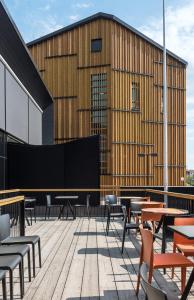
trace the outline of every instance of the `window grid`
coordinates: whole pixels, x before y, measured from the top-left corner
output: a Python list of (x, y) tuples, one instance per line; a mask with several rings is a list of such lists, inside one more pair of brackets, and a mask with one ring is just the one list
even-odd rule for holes
[(101, 170), (101, 174), (107, 174), (107, 74), (105, 73), (100, 73), (98, 74), (92, 74), (91, 77), (91, 134), (99, 134), (101, 138), (100, 139), (100, 156)]

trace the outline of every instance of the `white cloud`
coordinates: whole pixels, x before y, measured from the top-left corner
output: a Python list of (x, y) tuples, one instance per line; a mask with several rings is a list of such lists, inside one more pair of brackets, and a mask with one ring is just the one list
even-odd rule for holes
[(79, 19), (79, 15), (72, 15), (68, 17), (70, 18), (69, 19), (72, 21), (77, 21)]
[(57, 30), (63, 27), (63, 25), (59, 23), (56, 16), (52, 15), (49, 14), (44, 17), (44, 21), (43, 19), (35, 18), (32, 15), (29, 19), (29, 15), (28, 18), (28, 22), (31, 22), (31, 33), (30, 40), (32, 40), (36, 38)]
[[(194, 140), (194, 79), (194, 0), (186, 0), (182, 5), (175, 7), (168, 7), (166, 11), (166, 40), (167, 48), (179, 56), (188, 61), (187, 76), (187, 125), (188, 123), (187, 132), (187, 157), (188, 167), (194, 167), (194, 156), (193, 152)], [(139, 30), (156, 41), (162, 44), (162, 19), (159, 20), (153, 17), (146, 26), (142, 26)]]
[(90, 2), (86, 2), (88, 3), (77, 3), (73, 6), (76, 8), (88, 8), (94, 5)]

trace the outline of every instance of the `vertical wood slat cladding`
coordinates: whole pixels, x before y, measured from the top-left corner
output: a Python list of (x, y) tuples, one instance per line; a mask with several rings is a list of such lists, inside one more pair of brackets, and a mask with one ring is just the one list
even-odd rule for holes
[[(43, 78), (55, 98), (55, 134), (56, 142), (63, 142), (70, 138), (83, 137), (91, 134), (91, 74), (106, 73), (108, 79), (107, 104), (108, 110), (107, 153), (108, 175), (101, 175), (101, 185), (124, 185), (163, 185), (163, 121), (162, 104), (163, 66), (162, 62), (163, 58), (161, 50), (136, 34), (117, 23), (110, 20), (99, 19), (60, 34), (32, 46), (30, 50), (41, 72)], [(185, 177), (186, 166), (186, 66), (175, 58), (167, 55), (167, 64), (168, 106), (168, 126), (169, 142), (168, 146), (169, 174), (169, 185), (182, 185), (181, 177)], [(132, 89), (132, 82), (138, 82), (140, 89), (140, 111), (131, 111)], [(102, 38), (102, 52), (91, 53), (91, 39)], [(157, 157), (139, 157), (138, 153), (157, 153)]]

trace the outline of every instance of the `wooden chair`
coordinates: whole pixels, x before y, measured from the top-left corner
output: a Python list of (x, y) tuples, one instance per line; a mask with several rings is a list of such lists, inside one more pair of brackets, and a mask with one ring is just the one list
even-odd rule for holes
[(64, 206), (59, 204), (52, 204), (51, 199), (51, 195), (46, 195), (46, 202), (45, 217), (45, 221), (47, 218), (47, 216), (49, 220), (50, 216), (51, 209), (55, 208), (59, 208), (60, 209), (60, 213), (58, 217), (59, 218), (60, 218), (61, 212)]
[[(168, 300), (167, 295), (165, 292), (160, 289), (153, 286), (149, 283), (147, 278), (148, 268), (146, 264), (145, 263), (140, 267), (140, 271), (141, 283), (142, 287), (146, 295), (147, 300)], [(178, 300), (178, 298), (176, 299)]]
[(117, 196), (112, 194), (110, 195), (106, 195), (105, 198), (104, 213), (104, 217), (106, 216), (106, 212), (109, 204), (110, 205), (111, 205), (113, 211), (114, 213), (114, 208), (117, 207), (121, 207), (121, 205), (117, 203)]
[[(110, 224), (111, 218), (123, 218), (123, 214), (122, 210), (121, 212), (114, 213), (116, 212), (112, 212), (112, 204), (108, 203), (107, 206), (108, 210), (107, 219), (106, 232), (108, 236)], [(121, 206), (120, 207), (121, 209)]]
[(3, 300), (7, 300), (7, 296), (6, 281), (6, 271), (2, 270), (0, 270), (0, 281), (2, 281), (2, 286)]
[(35, 278), (35, 245), (38, 244), (39, 262), (39, 266), (41, 269), (41, 251), (40, 238), (38, 235), (28, 236), (23, 236), (11, 237), (10, 234), (10, 218), (8, 214), (6, 214), (0, 216), (0, 241), (1, 245), (21, 245), (30, 244), (32, 247), (32, 251), (33, 271), (33, 275)]
[[(174, 231), (173, 242), (173, 253), (176, 253), (176, 249), (177, 250), (187, 257), (190, 256), (194, 257), (194, 241), (192, 240), (190, 240), (179, 234), (175, 232)], [(183, 217), (179, 218), (179, 217), (174, 219), (174, 225), (179, 226), (189, 225), (193, 225), (194, 227), (194, 219), (192, 216), (191, 218), (187, 217), (185, 218)], [(172, 279), (174, 276), (174, 267), (172, 270)]]
[[(128, 218), (128, 215), (127, 210), (125, 206), (122, 206), (123, 215), (124, 219), (123, 229), (122, 246), (122, 254), (124, 250), (125, 239), (127, 230), (129, 232), (131, 231), (129, 230), (134, 230), (134, 229), (138, 230), (139, 228), (139, 223), (135, 222), (131, 222), (129, 223), (127, 222)], [(143, 225), (144, 227), (145, 228), (151, 229), (150, 228), (148, 224), (145, 221)]]
[(13, 300), (13, 271), (19, 266), (20, 287), (21, 298), (23, 298), (24, 294), (24, 278), (22, 262), (21, 257), (18, 255), (11, 255), (9, 256), (1, 256), (0, 259), (0, 270), (5, 271), (9, 271), (10, 290), (10, 300)]
[[(185, 287), (186, 275), (186, 268), (188, 267), (192, 267), (194, 266), (193, 262), (192, 262), (180, 253), (170, 253), (156, 254), (154, 253), (153, 242), (153, 233), (149, 230), (143, 229), (143, 227), (141, 224), (140, 229), (140, 230), (142, 238), (142, 243), (139, 268), (145, 262), (148, 266), (149, 271), (148, 272), (148, 282), (151, 284), (154, 269), (169, 268), (176, 267), (180, 267), (181, 269), (181, 292), (183, 292)], [(137, 291), (136, 289), (137, 295), (139, 291), (140, 279), (140, 273), (139, 271), (137, 285)]]
[[(141, 221), (142, 223), (147, 222), (149, 222), (149, 220), (152, 224), (153, 229), (153, 233), (155, 232), (156, 224), (155, 226), (156, 222), (160, 222), (161, 218), (161, 214), (159, 213), (155, 213), (144, 211), (142, 209), (141, 217)], [(144, 204), (143, 208), (161, 208), (165, 205), (163, 203), (153, 204), (152, 206), (148, 205), (147, 206), (145, 202), (145, 206)]]

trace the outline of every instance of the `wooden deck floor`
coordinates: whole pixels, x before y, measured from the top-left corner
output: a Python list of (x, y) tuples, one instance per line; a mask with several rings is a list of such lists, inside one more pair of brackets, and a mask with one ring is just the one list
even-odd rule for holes
[[(25, 300), (59, 300), (61, 299), (76, 300), (80, 299), (85, 300), (93, 300), (100, 299), (104, 300), (111, 299), (119, 300), (123, 299), (132, 300), (136, 299), (135, 291), (139, 258), (139, 236), (135, 232), (131, 234), (131, 239), (127, 235), (126, 249), (123, 255), (121, 253), (121, 242), (120, 237), (122, 233), (122, 229), (121, 224), (117, 221), (112, 222), (109, 236), (105, 236), (105, 223), (104, 219), (98, 218), (92, 218), (89, 220), (86, 218), (79, 218), (74, 221), (60, 221), (56, 220), (44, 221), (39, 221), (26, 229), (26, 235), (30, 235), (37, 234), (41, 236), (43, 265), (41, 269), (37, 268), (37, 274), (35, 279), (28, 283), (27, 269), (25, 272)], [(180, 271), (176, 273), (174, 281), (170, 279), (171, 271), (164, 275), (157, 271), (155, 274), (155, 283), (170, 293), (173, 300), (179, 293), (178, 287), (180, 287)], [(19, 299), (19, 289), (18, 278), (15, 278), (14, 294), (17, 294), (16, 299)], [(139, 299), (145, 299), (144, 294), (141, 290), (139, 294)], [(194, 299), (194, 286), (193, 291), (188, 299)], [(160, 250), (160, 245), (156, 243), (156, 249)]]

